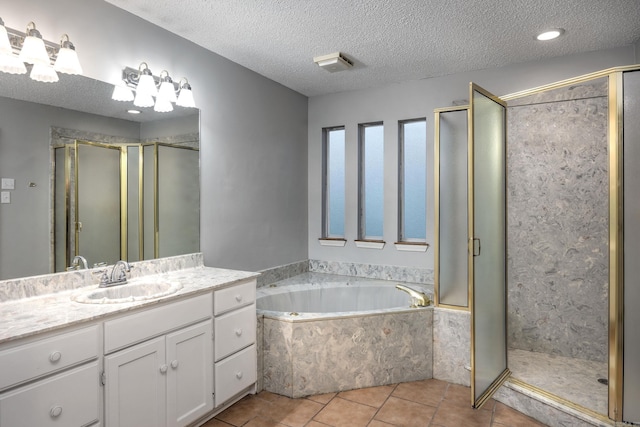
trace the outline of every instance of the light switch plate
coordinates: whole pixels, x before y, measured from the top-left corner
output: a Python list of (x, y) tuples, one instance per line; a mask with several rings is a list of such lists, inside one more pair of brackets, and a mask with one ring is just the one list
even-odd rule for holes
[(15, 179), (9, 178), (2, 178), (1, 181), (1, 189), (6, 190), (11, 190), (15, 189)]
[(6, 191), (2, 191), (4, 192), (0, 192), (0, 203), (5, 204), (9, 204), (10, 202), (10, 197), (11, 193)]

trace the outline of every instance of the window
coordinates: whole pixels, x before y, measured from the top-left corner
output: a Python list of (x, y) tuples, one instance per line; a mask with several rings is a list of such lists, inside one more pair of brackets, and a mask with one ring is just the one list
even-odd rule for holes
[(383, 127), (382, 123), (359, 124), (359, 231), (358, 240), (382, 240), (383, 230), (384, 164), (384, 148)]
[(426, 149), (426, 119), (416, 119), (399, 122), (399, 198), (399, 242), (426, 242), (426, 186), (427, 182), (426, 173), (427, 156)]
[(344, 127), (323, 128), (323, 232), (322, 238), (344, 238), (345, 207), (345, 131)]

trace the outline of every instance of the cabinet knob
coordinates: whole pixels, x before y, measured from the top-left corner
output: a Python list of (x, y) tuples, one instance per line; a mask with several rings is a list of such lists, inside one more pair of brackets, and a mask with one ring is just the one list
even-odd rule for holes
[(242, 295), (236, 295), (235, 298), (237, 302), (241, 302), (242, 300)]
[(60, 406), (55, 406), (50, 409), (50, 416), (53, 418), (59, 417), (61, 415), (62, 411), (62, 407)]
[(55, 363), (59, 361), (60, 360), (62, 355), (61, 354), (59, 351), (54, 351), (49, 355), (49, 359), (51, 363)]
[(174, 370), (175, 369), (177, 368), (179, 363), (178, 362), (177, 360), (173, 360), (172, 362), (171, 360), (171, 366)]
[(241, 328), (239, 328), (235, 330), (235, 332), (236, 336), (240, 337), (241, 336), (243, 332)]
[(244, 374), (240, 371), (235, 374), (237, 375), (235, 375), (237, 379), (242, 379), (243, 375)]
[(168, 368), (169, 367), (165, 364), (164, 364), (162, 365), (161, 365), (159, 369), (160, 373), (165, 374), (167, 372)]

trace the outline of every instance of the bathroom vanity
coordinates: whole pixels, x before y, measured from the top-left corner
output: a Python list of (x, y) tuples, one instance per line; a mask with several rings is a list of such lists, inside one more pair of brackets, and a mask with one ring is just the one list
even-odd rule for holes
[(255, 292), (257, 274), (201, 267), (145, 276), (144, 281), (177, 281), (183, 286), (172, 294), (153, 299), (114, 303), (81, 303), (74, 300), (80, 293), (93, 291), (97, 286), (2, 302), (0, 310), (0, 427), (33, 426), (179, 426), (198, 425), (247, 394), (254, 393), (257, 374)]

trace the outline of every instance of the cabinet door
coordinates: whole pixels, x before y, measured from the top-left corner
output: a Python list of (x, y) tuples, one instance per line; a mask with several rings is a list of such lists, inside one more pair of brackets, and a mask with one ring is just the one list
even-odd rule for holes
[(166, 336), (168, 373), (167, 378), (167, 427), (185, 426), (213, 409), (213, 330), (212, 319), (175, 332)]
[(165, 345), (164, 336), (154, 339), (121, 351), (105, 357), (106, 382), (105, 387), (105, 403), (106, 425), (113, 427), (166, 426), (165, 412), (166, 376), (168, 368), (165, 362)]
[(74, 427), (90, 424), (98, 420), (99, 394), (98, 369), (98, 363), (94, 361), (82, 366), (0, 395), (0, 427), (44, 427), (48, 426), (65, 427)]

